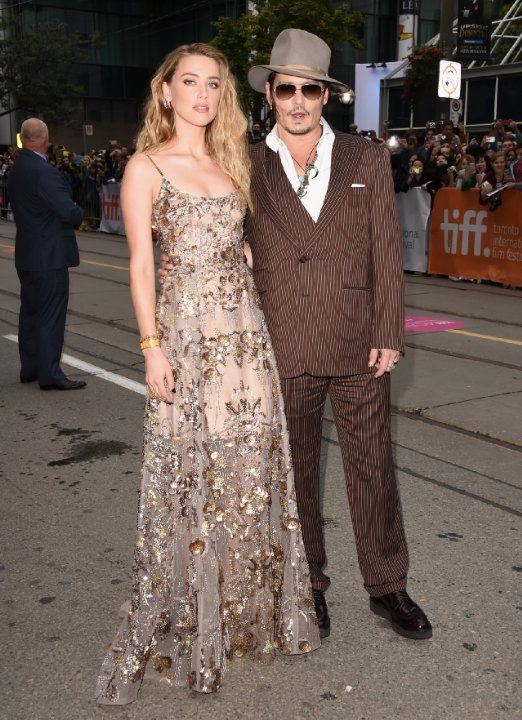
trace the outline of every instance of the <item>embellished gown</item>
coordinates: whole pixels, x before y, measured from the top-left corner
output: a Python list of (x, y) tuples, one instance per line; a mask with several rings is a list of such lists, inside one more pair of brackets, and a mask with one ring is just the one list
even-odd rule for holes
[(149, 397), (146, 404), (142, 477), (135, 549), (131, 606), (103, 662), (95, 692), (99, 704), (125, 704), (136, 699), (147, 663), (168, 683), (207, 693), (218, 690), (230, 658), (248, 656), (258, 662), (269, 662), (277, 650), (285, 654), (306, 653), (319, 647), (320, 640), (297, 510), (283, 403), (272, 347), (251, 272), (244, 261), (242, 233), (245, 204), (236, 191), (221, 197), (207, 198), (178, 191), (165, 177), (153, 207), (153, 226), (174, 268), (165, 280), (157, 306), (157, 325), (162, 347), (177, 377), (173, 405)]

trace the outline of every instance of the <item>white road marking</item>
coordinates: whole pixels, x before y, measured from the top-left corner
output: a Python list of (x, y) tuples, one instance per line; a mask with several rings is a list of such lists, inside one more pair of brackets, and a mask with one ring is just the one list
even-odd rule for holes
[[(61, 359), (63, 363), (70, 366), (93, 375), (97, 377), (142, 395), (146, 395), (147, 390), (145, 385), (112, 372), (64, 353)], [(9, 334), (2, 337), (11, 341), (18, 342), (17, 335)]]

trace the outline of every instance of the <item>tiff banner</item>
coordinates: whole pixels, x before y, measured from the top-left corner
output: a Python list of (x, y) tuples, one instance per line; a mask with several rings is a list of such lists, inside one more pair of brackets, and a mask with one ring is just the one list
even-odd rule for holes
[(403, 266), (406, 271), (426, 272), (427, 264), (428, 227), (430, 215), (431, 198), (428, 192), (421, 188), (412, 188), (406, 193), (401, 192), (396, 194), (400, 226), (401, 226), (403, 253)]
[(522, 205), (520, 191), (513, 189), (502, 191), (502, 204), (493, 211), (479, 204), (479, 189), (474, 189), (464, 192), (459, 189), (444, 188), (437, 191), (430, 221), (429, 260), (428, 272), (438, 274), (474, 279), (482, 279), (522, 287)]
[(120, 205), (120, 183), (107, 183), (102, 186), (99, 194), (102, 214), (100, 226), (100, 231), (110, 233), (123, 235), (125, 234)]

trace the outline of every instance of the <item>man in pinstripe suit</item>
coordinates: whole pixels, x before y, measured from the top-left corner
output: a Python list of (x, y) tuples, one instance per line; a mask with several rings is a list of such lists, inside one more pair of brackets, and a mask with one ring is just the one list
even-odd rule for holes
[(389, 620), (395, 632), (412, 639), (431, 638), (431, 625), (423, 612), (406, 592), (408, 557), (391, 449), (389, 375), (404, 348), (402, 249), (389, 161), (380, 147), (360, 137), (334, 132), (321, 116), (331, 87), (348, 90), (328, 75), (330, 49), (320, 38), (303, 30), (283, 30), (274, 43), (269, 65), (252, 67), (248, 80), (254, 89), (265, 94), (275, 113), (276, 125), (266, 140), (252, 147), (252, 196), (255, 210), (247, 215), (244, 234), (252, 253), (254, 278), (263, 304), (281, 378), (294, 464), (298, 507), (322, 637), (330, 634), (330, 622), (324, 592), (331, 583), (323, 570), (326, 560), (320, 508), (319, 471), (323, 411), (329, 394), (341, 448), (359, 563), (373, 612)]
[[(245, 220), (245, 239), (251, 252), (254, 277), (267, 320), (281, 379), (294, 466), (297, 503), (322, 638), (330, 635), (330, 620), (324, 594), (331, 582), (324, 572), (326, 557), (320, 508), (320, 456), (323, 415), (327, 394), (331, 399), (343, 460), (359, 564), (372, 611), (390, 621), (393, 630), (411, 639), (431, 638), (432, 630), (427, 617), (406, 592), (408, 556), (391, 449), (389, 375), (404, 348), (402, 249), (389, 158), (379, 146), (360, 137), (333, 131), (321, 116), (331, 87), (348, 89), (328, 75), (330, 49), (320, 38), (303, 30), (284, 30), (275, 41), (269, 65), (253, 67), (248, 74), (253, 89), (264, 93), (275, 112), (276, 125), (266, 140), (251, 147), (253, 212)], [(168, 259), (163, 255), (160, 276), (169, 271)]]

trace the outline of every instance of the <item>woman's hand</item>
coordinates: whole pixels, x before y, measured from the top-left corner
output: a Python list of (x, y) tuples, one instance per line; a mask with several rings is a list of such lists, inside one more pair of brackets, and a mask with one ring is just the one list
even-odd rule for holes
[(146, 382), (150, 396), (158, 399), (169, 404), (174, 402), (175, 381), (173, 372), (171, 367), (161, 348), (157, 347), (151, 347), (143, 350), (146, 368)]
[(483, 183), (481, 187), (481, 194), (485, 195), (493, 190), (492, 184), (487, 181)]
[(243, 249), (244, 253), (245, 261), (248, 267), (251, 269), (253, 268), (253, 260), (251, 248), (247, 242), (244, 242)]

